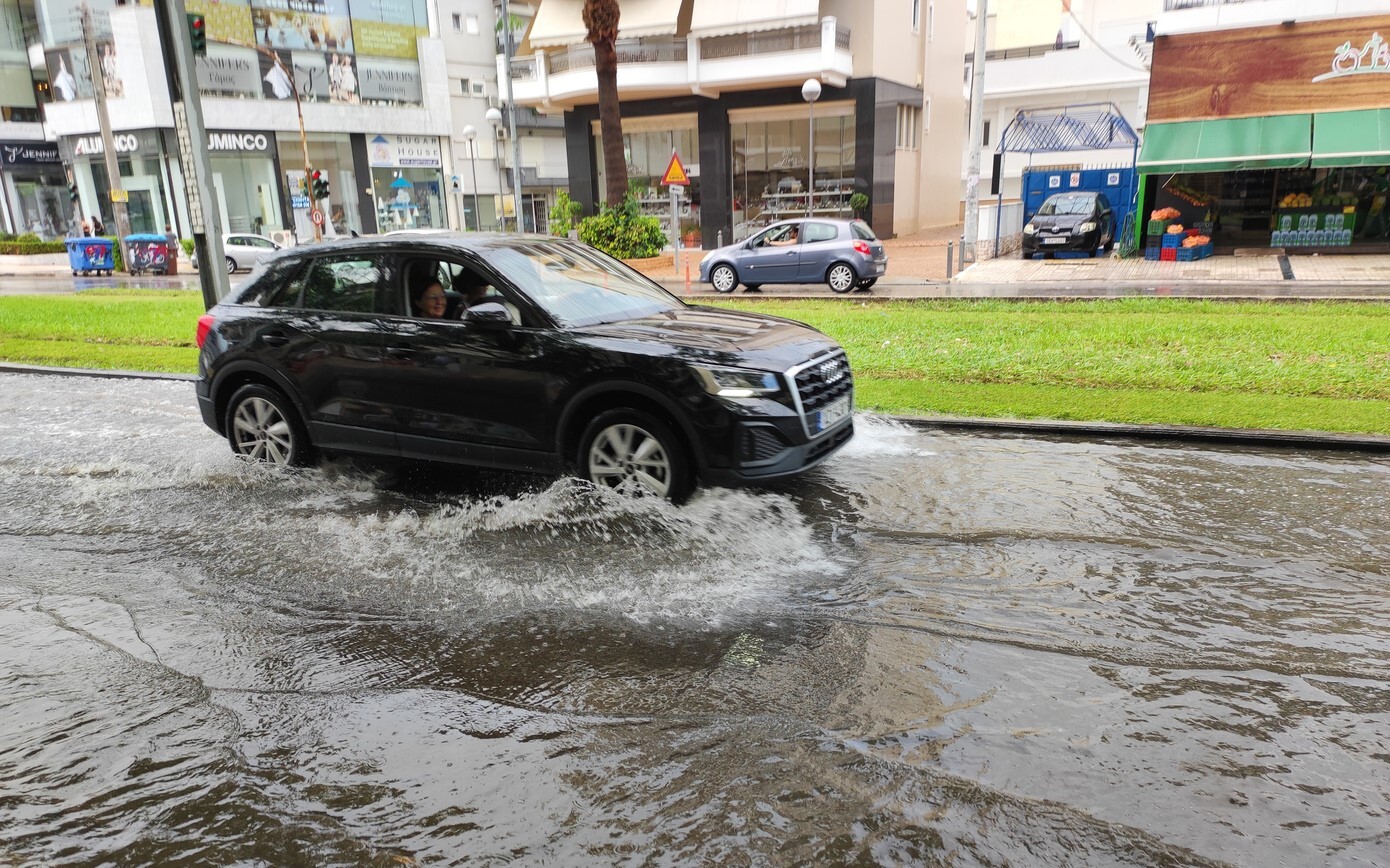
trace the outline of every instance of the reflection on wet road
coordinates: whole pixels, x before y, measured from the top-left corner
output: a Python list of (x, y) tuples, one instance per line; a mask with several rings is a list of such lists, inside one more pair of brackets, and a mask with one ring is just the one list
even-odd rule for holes
[(903, 863), (1101, 865), (1384, 863), (1390, 833), (1390, 460), (1358, 455), (940, 434), (864, 418), (852, 447), (808, 478), (773, 491), (706, 491), (683, 509), (609, 498), (570, 481), (461, 471), (394, 472), (335, 463), (293, 476), (241, 464), (198, 420), (190, 384), (0, 376), (0, 863), (438, 863)]

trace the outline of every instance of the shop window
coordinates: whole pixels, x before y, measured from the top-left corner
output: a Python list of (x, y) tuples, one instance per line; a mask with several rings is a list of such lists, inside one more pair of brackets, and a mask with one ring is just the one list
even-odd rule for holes
[(852, 102), (816, 104), (814, 124), (814, 197), (808, 197), (809, 171), (807, 156), (811, 144), (805, 106), (765, 107), (730, 112), (733, 241), (742, 241), (769, 224), (786, 218), (806, 216), (809, 209), (817, 217), (849, 218), (854, 214), (847, 203), (855, 188), (855, 121)]

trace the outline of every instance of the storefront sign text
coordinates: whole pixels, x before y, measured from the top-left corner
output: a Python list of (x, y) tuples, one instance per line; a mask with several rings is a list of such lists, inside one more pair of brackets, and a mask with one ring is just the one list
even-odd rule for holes
[(410, 62), (396, 62), (362, 57), (357, 59), (360, 82), (360, 96), (363, 101), (380, 101), (411, 104), (419, 104), (422, 100), (422, 84), (418, 66)]
[[(104, 143), (100, 135), (76, 138), (73, 151), (74, 156), (99, 155), (104, 154)], [(117, 153), (133, 153), (140, 149), (140, 142), (138, 137), (132, 134), (124, 134), (118, 133), (113, 136), (114, 145)]]
[(419, 167), (438, 168), (442, 167), (442, 151), (438, 137), (379, 134), (368, 141), (369, 164), (374, 167)]
[(1390, 44), (1385, 41), (1379, 33), (1373, 33), (1369, 40), (1359, 49), (1354, 48), (1352, 43), (1349, 39), (1338, 48), (1331, 63), (1332, 71), (1314, 77), (1312, 81), (1317, 82), (1354, 75), (1369, 74), (1390, 74)]
[(254, 132), (209, 132), (208, 137), (208, 147), (210, 151), (237, 152), (255, 152), (259, 153), (268, 152), (274, 140), (272, 136), (265, 133)]
[(26, 142), (2, 142), (0, 146), (0, 161), (5, 166), (58, 164), (62, 162), (56, 144), (38, 142), (34, 143)]

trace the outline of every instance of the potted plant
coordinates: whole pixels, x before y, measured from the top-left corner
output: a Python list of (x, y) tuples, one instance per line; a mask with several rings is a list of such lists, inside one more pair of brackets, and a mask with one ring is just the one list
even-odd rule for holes
[(857, 192), (850, 195), (848, 203), (855, 217), (863, 219), (869, 205), (869, 197), (865, 194), (861, 192)]

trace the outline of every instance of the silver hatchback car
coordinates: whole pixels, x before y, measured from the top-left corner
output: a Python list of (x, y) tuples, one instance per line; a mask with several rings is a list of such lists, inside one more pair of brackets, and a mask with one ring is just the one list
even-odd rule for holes
[(741, 283), (751, 290), (770, 283), (827, 283), (835, 293), (847, 293), (856, 288), (867, 289), (886, 273), (887, 255), (882, 243), (863, 220), (797, 218), (772, 224), (743, 242), (719, 248), (706, 254), (700, 265), (700, 281), (712, 284), (719, 293), (730, 293)]

